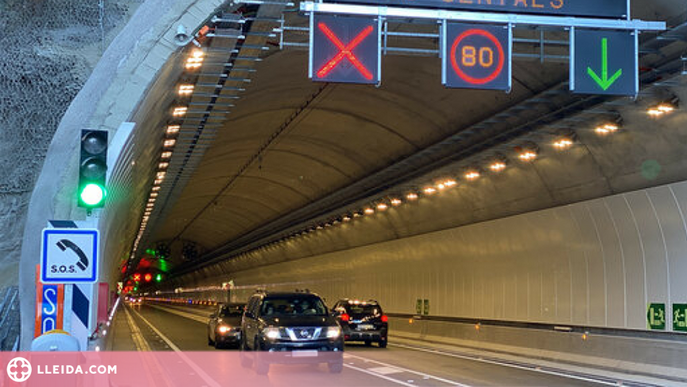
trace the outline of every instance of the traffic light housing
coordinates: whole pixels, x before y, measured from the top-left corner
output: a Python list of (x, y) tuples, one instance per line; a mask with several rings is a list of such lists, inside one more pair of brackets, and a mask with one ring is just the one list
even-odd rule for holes
[(103, 207), (107, 193), (106, 188), (107, 158), (108, 138), (108, 132), (101, 130), (93, 130), (85, 129), (81, 131), (79, 175), (78, 194), (78, 206), (90, 209)]

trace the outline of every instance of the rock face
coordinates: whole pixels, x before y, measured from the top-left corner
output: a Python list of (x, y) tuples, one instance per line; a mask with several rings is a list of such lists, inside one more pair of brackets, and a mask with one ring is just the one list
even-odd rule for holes
[(89, 76), (103, 52), (143, 0), (3, 0), (0, 4), (0, 46), (3, 52), (0, 56), (0, 278), (0, 288), (18, 284), (18, 264), (28, 202), (50, 142), (63, 114)]

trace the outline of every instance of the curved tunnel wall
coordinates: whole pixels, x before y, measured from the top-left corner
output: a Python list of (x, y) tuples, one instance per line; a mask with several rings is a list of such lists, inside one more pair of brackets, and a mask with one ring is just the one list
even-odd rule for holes
[[(687, 303), (687, 283), (683, 280), (687, 270), (687, 227), (684, 215), (687, 211), (687, 181), (476, 224), (353, 248), (270, 265), (213, 278), (206, 271), (196, 284), (177, 284), (188, 289), (196, 285), (218, 285), (232, 279), (237, 287), (233, 293), (235, 300), (245, 299), (255, 288), (282, 289), (306, 288), (319, 293), (332, 302), (342, 297), (376, 298), (391, 313), (415, 313), (415, 303), (418, 298), (430, 300), (430, 315), (647, 330), (647, 304), (664, 303), (669, 311), (672, 303)], [(217, 290), (196, 296), (217, 297), (224, 292)], [(672, 330), (672, 321), (667, 321), (666, 330)]]
[[(146, 0), (138, 9), (130, 21), (108, 47), (89, 79), (70, 105), (62, 119), (49, 147), (42, 170), (34, 188), (29, 206), (22, 247), (19, 279), (21, 296), (21, 349), (28, 349), (33, 338), (35, 310), (35, 266), (40, 262), (40, 234), (49, 219), (91, 220), (101, 230), (101, 261), (98, 280), (112, 284), (117, 280), (113, 273), (130, 247), (130, 235), (134, 234), (140, 218), (122, 216), (133, 204), (142, 203), (151, 171), (145, 167), (150, 165), (153, 150), (144, 148), (151, 138), (160, 138), (161, 134), (137, 129), (138, 149), (133, 159), (144, 166), (130, 174), (127, 187), (112, 187), (113, 196), (101, 213), (88, 217), (84, 209), (76, 207), (75, 189), (78, 177), (78, 152), (80, 129), (85, 128), (109, 130), (111, 140), (123, 122), (145, 123), (140, 114), (135, 114), (138, 104), (155, 82), (159, 72), (163, 72), (161, 79), (165, 80), (164, 64), (179, 49), (173, 42), (179, 22), (191, 30), (201, 23), (223, 4), (223, 0)], [(173, 91), (172, 83), (166, 88)]]

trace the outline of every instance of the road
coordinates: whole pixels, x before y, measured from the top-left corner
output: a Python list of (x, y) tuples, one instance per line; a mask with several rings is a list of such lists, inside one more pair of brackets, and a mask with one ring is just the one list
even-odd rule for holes
[[(345, 367), (342, 375), (330, 375), (324, 365), (273, 365), (270, 371), (271, 385), (280, 385), (274, 380), (282, 380), (287, 386), (296, 383), (301, 384), (322, 385), (321, 379), (332, 385), (375, 386), (460, 386), (464, 387), (511, 386), (589, 386), (618, 385), (608, 382), (587, 380), (574, 375), (553, 374), (542, 371), (523, 369), (513, 365), (496, 364), (413, 347), (391, 343), (387, 349), (359, 345), (347, 345), (345, 355)], [(219, 351), (227, 356), (238, 358), (239, 351), (228, 349), (219, 350), (207, 345), (206, 323), (210, 308), (145, 303), (137, 306), (127, 305), (120, 310), (119, 329), (115, 333), (113, 350), (118, 350), (118, 341), (124, 341), (124, 336), (130, 335), (136, 350), (175, 351), (182, 353), (197, 351)], [(188, 371), (192, 373), (200, 373), (205, 370), (225, 367), (224, 363), (218, 364), (192, 364), (191, 359), (186, 359), (191, 366)], [(242, 368), (241, 374), (255, 374), (252, 370)], [(204, 363), (216, 361), (211, 355)]]

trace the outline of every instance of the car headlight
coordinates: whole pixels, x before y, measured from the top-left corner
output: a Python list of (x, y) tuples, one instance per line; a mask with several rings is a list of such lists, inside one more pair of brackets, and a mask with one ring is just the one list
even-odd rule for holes
[(230, 331), (231, 329), (231, 327), (227, 325), (220, 325), (217, 329), (220, 334), (224, 334)]
[(337, 326), (333, 327), (328, 327), (327, 330), (327, 338), (330, 339), (334, 339), (338, 338), (341, 334), (341, 328)]
[(274, 340), (275, 339), (279, 339), (281, 336), (279, 328), (264, 328), (263, 333), (266, 338)]

